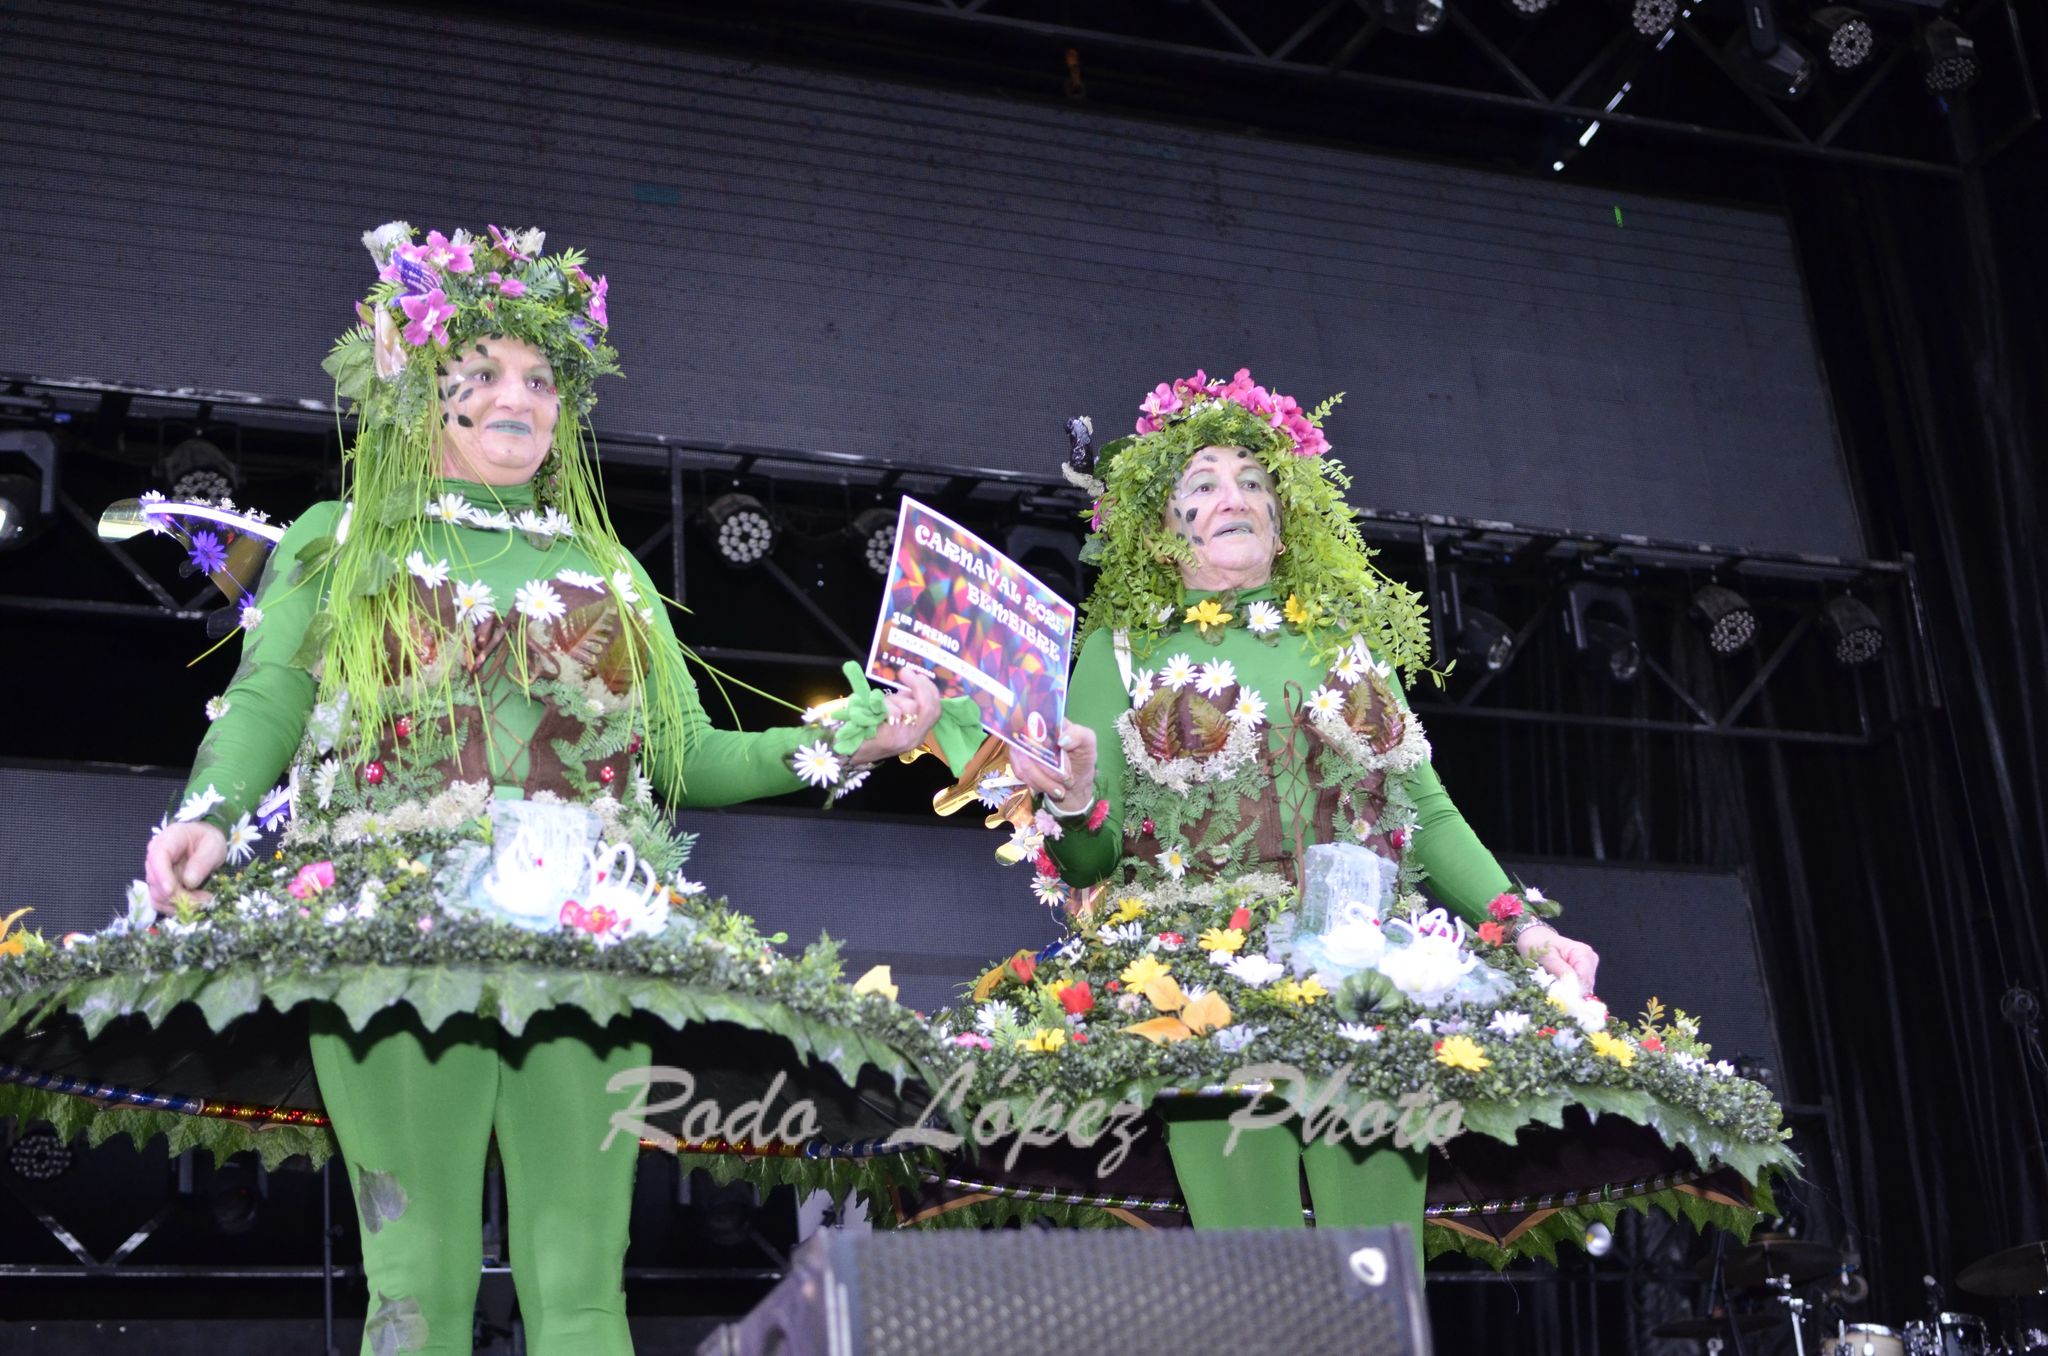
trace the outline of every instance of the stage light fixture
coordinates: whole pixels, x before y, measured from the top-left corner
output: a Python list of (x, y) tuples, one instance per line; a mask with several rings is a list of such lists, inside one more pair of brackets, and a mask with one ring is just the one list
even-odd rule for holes
[(1572, 642), (1586, 664), (1618, 683), (1632, 682), (1640, 673), (1642, 658), (1632, 597), (1622, 588), (1589, 582), (1571, 584), (1567, 594), (1566, 628)]
[(1472, 604), (1467, 598), (1467, 585), (1459, 572), (1452, 571), (1441, 605), (1446, 630), (1457, 653), (1477, 660), (1488, 672), (1498, 672), (1510, 662), (1515, 648), (1514, 631), (1495, 615)]
[(74, 1161), (70, 1146), (49, 1126), (39, 1126), (21, 1135), (8, 1150), (8, 1162), (13, 1171), (24, 1180), (38, 1182), (51, 1181), (68, 1171)]
[(1733, 590), (1711, 582), (1699, 589), (1692, 598), (1689, 611), (1705, 628), (1708, 645), (1716, 654), (1731, 655), (1739, 652), (1751, 644), (1756, 634), (1757, 622), (1754, 612), (1747, 600)]
[(1974, 40), (1955, 22), (1938, 18), (1921, 29), (1915, 42), (1922, 59), (1924, 85), (1931, 93), (1942, 94), (1961, 92), (1973, 86), (1980, 77), (1981, 67), (1976, 56)]
[(1639, 33), (1648, 37), (1656, 37), (1665, 33), (1676, 23), (1678, 16), (1678, 0), (1634, 0), (1632, 15), (1632, 24)]
[(1870, 21), (1860, 13), (1845, 6), (1831, 5), (1816, 10), (1812, 17), (1815, 25), (1825, 37), (1825, 53), (1830, 64), (1838, 70), (1853, 70), (1867, 62), (1875, 48), (1875, 33)]
[(1874, 661), (1883, 650), (1884, 634), (1879, 620), (1871, 608), (1852, 595), (1844, 593), (1831, 599), (1824, 605), (1821, 621), (1823, 633), (1829, 639), (1835, 659), (1845, 667), (1857, 667)]
[(1379, 15), (1390, 30), (1409, 36), (1430, 36), (1441, 30), (1445, 15), (1445, 0), (1370, 0), (1370, 8)]
[(879, 578), (886, 578), (891, 567), (898, 513), (874, 506), (857, 514), (848, 527), (848, 534), (868, 570)]
[(231, 498), (240, 485), (240, 474), (234, 464), (219, 447), (202, 437), (195, 436), (178, 443), (167, 456), (164, 467), (168, 498), (181, 501), (201, 500), (214, 501)]
[(1557, 0), (1505, 0), (1514, 13), (1525, 18), (1533, 18), (1538, 16), (1552, 8)]
[(1746, 84), (1776, 100), (1790, 102), (1803, 98), (1810, 91), (1815, 69), (1813, 58), (1789, 38), (1775, 36), (1767, 48), (1760, 48), (1751, 34), (1739, 33), (1726, 46), (1724, 53), (1729, 69)]
[(40, 479), (17, 473), (0, 474), (0, 552), (25, 545), (55, 520), (59, 468), (57, 446), (51, 434), (38, 431), (0, 431), (0, 457), (19, 457), (32, 465), (40, 474)]
[(714, 532), (718, 553), (727, 565), (737, 568), (746, 568), (759, 563), (771, 553), (776, 539), (775, 523), (766, 506), (753, 496), (737, 491), (720, 496), (709, 505), (706, 516)]

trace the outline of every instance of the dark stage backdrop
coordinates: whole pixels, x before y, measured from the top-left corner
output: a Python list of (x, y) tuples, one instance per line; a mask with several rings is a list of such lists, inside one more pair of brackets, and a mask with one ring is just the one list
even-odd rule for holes
[(629, 378), (605, 391), (598, 429), (1049, 472), (1065, 415), (1090, 412), (1105, 435), (1124, 431), (1153, 382), (1242, 364), (1307, 401), (1348, 392), (1331, 430), (1370, 507), (1842, 556), (1864, 554), (1787, 229), (1776, 216), (907, 86), (365, 5), (17, 0), (0, 8), (0, 190), (7, 205), (0, 283), (18, 306), (0, 336), (0, 371), (331, 399), (317, 363), (371, 278), (358, 233), (395, 216), (426, 226), (541, 223), (609, 274)]
[[(1001, 835), (940, 821), (919, 823), (846, 813), (743, 810), (685, 813), (679, 822), (702, 835), (687, 872), (799, 946), (825, 932), (842, 941), (849, 978), (873, 964), (889, 963), (905, 1004), (930, 1011), (951, 1001), (979, 968), (1018, 948), (1039, 948), (1058, 936), (1058, 921), (1031, 897), (1027, 869), (1001, 867), (992, 856)], [(1723, 1055), (1753, 1054), (1776, 1066), (1778, 1052), (1747, 894), (1737, 875), (1704, 871), (1580, 862), (1508, 862), (1510, 873), (1566, 903), (1570, 933), (1591, 942), (1604, 955), (1600, 991), (1617, 1015), (1633, 1016), (1650, 996), (1706, 1017), (1706, 1036)], [(164, 775), (0, 767), (0, 912), (32, 904), (44, 935), (97, 928), (115, 913), (128, 881), (138, 874), (148, 828), (175, 799), (182, 784)]]

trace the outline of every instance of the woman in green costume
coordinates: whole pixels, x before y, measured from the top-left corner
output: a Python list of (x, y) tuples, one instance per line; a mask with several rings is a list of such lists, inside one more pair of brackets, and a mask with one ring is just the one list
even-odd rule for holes
[[(1087, 551), (1102, 573), (1087, 602), (1062, 741), (1065, 770), (1011, 760), (1042, 806), (1018, 846), (1038, 853), (1040, 898), (1065, 904), (1076, 926), (1058, 947), (1013, 957), (981, 977), (954, 1041), (983, 1051), (975, 1077), (983, 1134), (1057, 1120), (1029, 1101), (1076, 1109), (1093, 1096), (1149, 1102), (1163, 1123), (1179, 1194), (1195, 1227), (1301, 1227), (1303, 1177), (1319, 1225), (1407, 1224), (1421, 1240), (1429, 1146), (1462, 1126), (1505, 1138), (1574, 1104), (1669, 1128), (1703, 1169), (1729, 1162), (1750, 1180), (1789, 1161), (1768, 1094), (1707, 1060), (1692, 1018), (1623, 1028), (1591, 994), (1599, 956), (1536, 915), (1556, 912), (1538, 892), (1517, 890), (1447, 797), (1396, 674), (1428, 671), (1427, 626), (1414, 594), (1373, 568), (1344, 501), (1345, 473), (1326, 453), (1322, 417), (1239, 373), (1228, 382), (1197, 373), (1149, 395), (1134, 435), (1106, 445), (1092, 473), (1072, 475), (1096, 500)], [(996, 1196), (1020, 1173), (988, 1152), (960, 1171)], [(1114, 1200), (1115, 1155), (1105, 1155), (1102, 1199)]]
[[(928, 681), (891, 696), (865, 690), (834, 724), (738, 733), (709, 724), (657, 590), (608, 525), (583, 432), (597, 376), (617, 370), (606, 339), (608, 285), (574, 251), (545, 255), (540, 231), (445, 237), (395, 223), (365, 237), (381, 276), (327, 364), (361, 421), (346, 462), (345, 501), (315, 504), (285, 532), (243, 617), (244, 656), (199, 753), (181, 809), (148, 845), (146, 892), (123, 925), (64, 951), (40, 946), (17, 967), (14, 989), (83, 1013), (120, 967), (181, 967), (197, 1004), (226, 1039), (241, 1020), (307, 1003), (312, 1067), (357, 1200), (371, 1306), (363, 1351), (468, 1353), (481, 1252), (479, 1195), (493, 1135), (505, 1169), (513, 1273), (535, 1356), (630, 1352), (621, 1277), (639, 1136), (614, 1128), (615, 1078), (651, 1064), (650, 1044), (701, 1018), (788, 1036), (798, 1056), (820, 1054), (850, 1083), (864, 1065), (924, 1073), (915, 1022), (887, 999), (836, 985), (836, 964), (779, 961), (744, 918), (702, 904), (679, 872), (688, 847), (656, 805), (715, 806), (858, 778), (861, 768), (919, 745), (942, 712)], [(214, 871), (252, 858), (258, 800), (289, 769), (296, 810), (276, 855), (227, 880)], [(221, 989), (227, 975), (248, 976), (238, 996)]]

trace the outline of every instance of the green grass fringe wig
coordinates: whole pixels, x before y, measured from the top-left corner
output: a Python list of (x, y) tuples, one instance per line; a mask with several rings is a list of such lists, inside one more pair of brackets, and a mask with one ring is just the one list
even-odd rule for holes
[[(606, 341), (608, 281), (588, 275), (580, 250), (543, 256), (544, 233), (534, 228), (509, 235), (492, 226), (487, 240), (458, 229), (451, 239), (434, 231), (419, 245), (409, 224), (396, 221), (364, 235), (380, 279), (357, 309), (363, 323), (341, 336), (323, 364), (357, 417), (357, 434), (344, 452), (342, 496), (347, 505), (334, 537), (308, 544), (299, 557), (304, 578), (325, 565), (325, 597), (295, 661), (316, 675), (320, 703), (345, 703), (348, 719), (342, 757), (359, 765), (390, 719), (407, 709), (437, 710), (453, 718), (458, 678), (457, 648), (423, 607), (402, 563), (411, 551), (427, 549), (425, 506), (436, 496), (442, 464), (439, 382), (450, 354), (481, 337), (514, 336), (543, 352), (552, 363), (561, 405), (550, 452), (535, 474), (538, 502), (569, 519), (577, 543), (615, 587), (639, 715), (651, 738), (680, 740), (690, 676), (676, 649), (655, 644), (638, 608), (662, 606), (660, 598), (634, 598), (634, 564), (612, 528), (603, 500), (588, 420), (596, 377), (618, 373), (617, 355)], [(419, 637), (425, 644), (389, 645), (389, 637)], [(681, 768), (679, 748), (666, 765)]]
[(1381, 656), (1410, 677), (1419, 672), (1441, 679), (1432, 667), (1428, 620), (1419, 595), (1375, 566), (1345, 496), (1351, 477), (1328, 453), (1320, 426), (1341, 395), (1309, 411), (1254, 384), (1242, 368), (1229, 383), (1199, 373), (1159, 388), (1145, 401), (1137, 432), (1102, 448), (1094, 477), (1069, 475), (1096, 497), (1082, 559), (1099, 566), (1100, 576), (1084, 605), (1081, 638), (1104, 626), (1149, 639), (1182, 620), (1183, 588), (1178, 566), (1192, 558), (1192, 547), (1163, 524), (1164, 507), (1193, 453), (1206, 446), (1243, 447), (1274, 477), (1286, 550), (1275, 559), (1271, 581), (1279, 597), (1296, 601), (1289, 615), (1325, 659), (1359, 633)]

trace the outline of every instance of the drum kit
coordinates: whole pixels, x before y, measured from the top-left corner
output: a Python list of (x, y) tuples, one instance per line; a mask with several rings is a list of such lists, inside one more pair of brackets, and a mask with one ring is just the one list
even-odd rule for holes
[[(1929, 1317), (1896, 1327), (1822, 1319), (1817, 1302), (1794, 1291), (1828, 1279), (1847, 1277), (1844, 1256), (1826, 1245), (1795, 1238), (1759, 1234), (1746, 1246), (1721, 1252), (1699, 1265), (1697, 1273), (1710, 1283), (1710, 1314), (1665, 1323), (1652, 1331), (1652, 1338), (1705, 1341), (1708, 1353), (1754, 1353), (1783, 1347), (1771, 1339), (1772, 1331), (1791, 1333), (1791, 1349), (1799, 1356), (1815, 1351), (1820, 1356), (2048, 1356), (2048, 1334), (2036, 1329), (2015, 1329), (2017, 1336), (1998, 1336), (1982, 1317), (1942, 1309), (1940, 1288), (1931, 1276), (1925, 1279), (1929, 1295)], [(1957, 1275), (1957, 1286), (1970, 1294), (2016, 1301), (2048, 1291), (2048, 1241), (2018, 1246), (1977, 1260)], [(1713, 1301), (1738, 1290), (1772, 1291), (1775, 1306), (1737, 1312)], [(1823, 1329), (1818, 1344), (1810, 1345), (1812, 1328)]]

